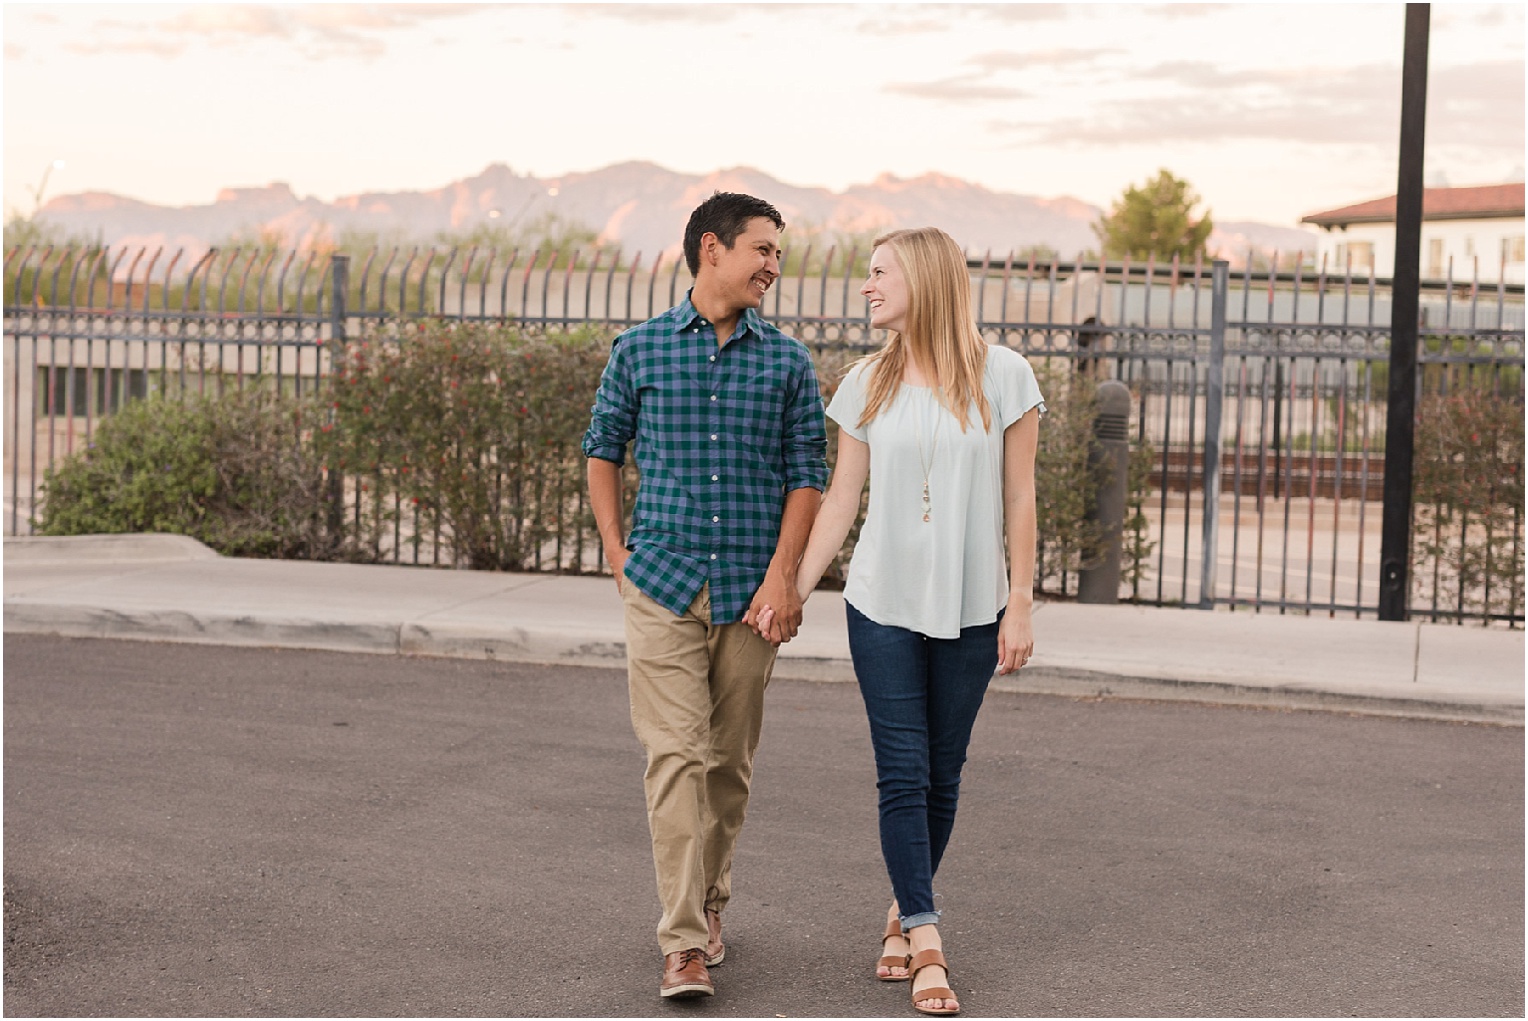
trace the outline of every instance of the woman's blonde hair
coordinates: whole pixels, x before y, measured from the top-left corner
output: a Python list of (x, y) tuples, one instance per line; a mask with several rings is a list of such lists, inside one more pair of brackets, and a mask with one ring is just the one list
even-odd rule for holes
[(909, 301), (905, 332), (894, 333), (884, 348), (864, 360), (870, 373), (860, 427), (867, 425), (895, 397), (910, 357), (937, 375), (936, 397), (953, 413), (965, 432), (972, 404), (978, 409), (984, 430), (991, 427), (991, 412), (982, 384), (988, 347), (977, 327), (972, 306), (969, 277), (964, 254), (952, 237), (935, 227), (894, 230), (875, 239), (874, 247), (887, 246), (896, 258), (908, 285)]

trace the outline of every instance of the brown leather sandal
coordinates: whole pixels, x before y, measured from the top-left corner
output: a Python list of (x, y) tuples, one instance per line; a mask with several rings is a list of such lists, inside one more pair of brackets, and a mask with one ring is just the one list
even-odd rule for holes
[[(907, 969), (911, 960), (911, 953), (903, 955), (885, 955), (879, 958), (876, 964), (877, 971), (876, 978), (883, 982), (902, 982), (910, 980), (910, 973), (901, 975), (881, 975), (878, 969), (882, 967), (891, 968), (895, 967)], [(887, 940), (894, 937), (906, 938), (898, 919), (893, 918), (888, 920), (887, 927), (882, 939), (882, 950), (885, 951), (885, 945)]]
[[(912, 993), (914, 1010), (927, 1015), (952, 1015), (960, 1013), (960, 1008), (927, 1008), (919, 1006), (919, 1002), (933, 999), (958, 1000), (953, 990), (944, 986), (935, 986), (919, 989), (914, 985)], [(917, 974), (926, 967), (935, 966), (943, 967), (948, 977), (948, 966), (941, 950), (929, 949), (914, 955), (911, 959), (909, 967), (911, 980), (915, 981)]]

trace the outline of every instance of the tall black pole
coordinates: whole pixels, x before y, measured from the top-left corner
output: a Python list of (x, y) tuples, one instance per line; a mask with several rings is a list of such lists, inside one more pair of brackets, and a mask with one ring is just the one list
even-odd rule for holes
[(1393, 269), (1392, 316), (1384, 476), (1379, 619), (1400, 621), (1408, 618), (1414, 434), (1418, 368), (1419, 279), (1424, 178), (1423, 167), (1430, 4), (1409, 2), (1406, 6), (1396, 218), (1395, 264)]

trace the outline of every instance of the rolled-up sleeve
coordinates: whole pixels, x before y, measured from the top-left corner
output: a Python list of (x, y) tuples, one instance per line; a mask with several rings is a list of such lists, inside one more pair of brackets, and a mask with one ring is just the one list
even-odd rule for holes
[(809, 357), (804, 357), (798, 370), (794, 392), (786, 408), (783, 435), (783, 453), (786, 493), (807, 487), (821, 491), (825, 489), (828, 477), (826, 458), (826, 431), (823, 404), (815, 371)]
[(618, 337), (602, 375), (591, 412), (591, 423), (582, 440), (581, 449), (586, 457), (624, 464), (626, 445), (636, 436), (637, 406), (625, 347)]

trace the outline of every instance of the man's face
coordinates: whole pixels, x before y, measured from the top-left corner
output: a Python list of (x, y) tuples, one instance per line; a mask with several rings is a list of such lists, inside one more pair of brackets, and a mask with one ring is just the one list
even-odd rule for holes
[(780, 231), (769, 218), (756, 217), (749, 220), (745, 229), (728, 249), (711, 233), (702, 238), (702, 271), (711, 274), (721, 296), (735, 309), (757, 308), (762, 304), (763, 296), (780, 276)]

